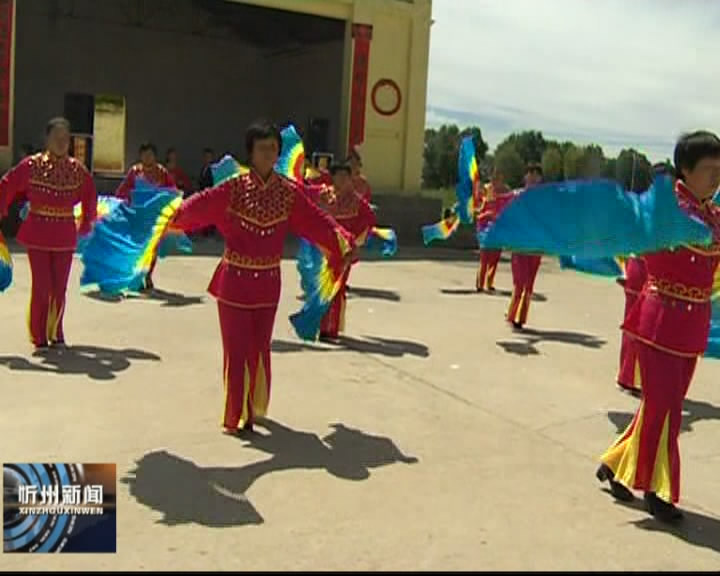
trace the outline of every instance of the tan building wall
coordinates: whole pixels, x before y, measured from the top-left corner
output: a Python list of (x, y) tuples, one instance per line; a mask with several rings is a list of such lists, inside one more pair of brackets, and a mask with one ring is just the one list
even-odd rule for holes
[[(364, 119), (364, 140), (361, 147), (367, 175), (374, 187), (383, 190), (414, 190), (420, 188), (421, 181), (431, 15), (431, 0), (233, 0), (245, 3), (344, 20), (346, 24), (344, 55), (345, 68), (341, 88), (344, 116), (341, 120), (341, 142), (349, 142), (351, 109), (359, 103), (352, 98), (353, 70), (355, 40), (352, 35), (353, 23), (372, 26), (372, 37), (370, 44)], [(8, 166), (18, 143), (12, 139), (14, 56), (11, 60), (10, 146), (0, 148), (0, 164)], [(14, 50), (15, 37), (13, 33), (12, 44)]]
[[(372, 29), (365, 109), (365, 136), (362, 149), (366, 172), (373, 185), (378, 188), (391, 190), (396, 189), (417, 190), (421, 184), (431, 18), (431, 0), (236, 0), (264, 6), (347, 20), (348, 26), (345, 49), (346, 71), (343, 79), (347, 113), (350, 117), (353, 55), (353, 40), (350, 32), (352, 24), (368, 24)], [(377, 112), (373, 105), (373, 89), (379, 81), (386, 79), (395, 82), (400, 92), (401, 103), (397, 112), (388, 116)], [(379, 89), (376, 99), (382, 111), (393, 105), (392, 89)], [(349, 121), (346, 117), (344, 122), (347, 141)]]

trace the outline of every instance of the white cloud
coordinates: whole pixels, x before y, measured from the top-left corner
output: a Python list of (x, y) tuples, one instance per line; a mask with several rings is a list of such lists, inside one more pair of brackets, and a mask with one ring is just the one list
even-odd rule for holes
[(681, 132), (699, 128), (720, 130), (720, 68), (716, 62), (720, 47), (720, 2), (703, 0), (434, 0), (428, 99), (428, 124), (455, 119), (460, 123), (475, 118), (492, 146), (513, 130), (540, 129), (548, 136), (602, 144), (611, 154), (629, 145), (642, 149), (655, 159), (671, 156), (674, 141)]

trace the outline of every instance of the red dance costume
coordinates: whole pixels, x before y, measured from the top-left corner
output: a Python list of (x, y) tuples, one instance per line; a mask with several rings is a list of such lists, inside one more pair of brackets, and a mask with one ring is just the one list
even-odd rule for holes
[(680, 205), (690, 213), (704, 221), (713, 230), (713, 244), (709, 247), (691, 246), (645, 255), (647, 278), (623, 325), (624, 332), (634, 340), (636, 370), (640, 376), (643, 398), (639, 408), (630, 426), (602, 457), (602, 462), (610, 468), (616, 481), (628, 487), (653, 493), (666, 502), (678, 502), (680, 493), (680, 461), (678, 441), (682, 415), (682, 405), (693, 375), (698, 358), (706, 348), (711, 316), (711, 295), (714, 275), (720, 261), (720, 209), (710, 200), (700, 203), (682, 183), (677, 182), (676, 192)]
[[(331, 215), (339, 225), (352, 234), (358, 246), (364, 244), (371, 229), (375, 224), (375, 216), (368, 203), (359, 196), (353, 185), (349, 184), (344, 190), (337, 190), (333, 187), (323, 186), (316, 190), (311, 190), (319, 206)], [(348, 267), (341, 281), (341, 286), (322, 322), (320, 328), (321, 336), (332, 338), (337, 338), (344, 330), (347, 293), (347, 285), (350, 271)], [(356, 256), (353, 263), (358, 261)]]
[[(633, 391), (641, 391), (641, 378), (637, 366), (634, 339), (623, 331), (620, 356), (620, 366), (617, 381), (622, 388)], [(647, 277), (646, 265), (642, 258), (629, 258), (625, 265), (625, 280), (624, 284), (625, 302), (624, 318), (627, 319), (643, 288)]]
[[(32, 284), (29, 317), (29, 329), (31, 342), (37, 347), (64, 343), (63, 321), (65, 309), (67, 285), (78, 236), (89, 233), (97, 214), (97, 198), (95, 186), (91, 175), (82, 163), (71, 157), (58, 158), (46, 152), (28, 157), (7, 173), (0, 182), (0, 215), (5, 216), (14, 200), (28, 201), (30, 206), (28, 216), (21, 226), (17, 238), (27, 249), (32, 275)], [(74, 205), (82, 203), (82, 221), (78, 230), (74, 216)]]
[(209, 293), (217, 298), (224, 353), (224, 375), (225, 405), (222, 423), (228, 431), (245, 427), (266, 414), (270, 398), (271, 378), (270, 349), (273, 326), (281, 289), (280, 266), (284, 242), (289, 231), (305, 238), (325, 252), (333, 268), (341, 271), (343, 258), (352, 251), (352, 238), (318, 207), (293, 183), (274, 172), (265, 183), (254, 170), (195, 195), (183, 202), (172, 225), (188, 232), (213, 226), (225, 237), (225, 252), (209, 286)]
[(140, 162), (131, 167), (125, 178), (116, 191), (116, 196), (121, 199), (130, 201), (132, 192), (138, 179), (143, 179), (151, 184), (162, 188), (175, 189), (176, 185), (175, 180), (165, 167), (157, 163), (149, 166), (145, 166)]
[(172, 169), (168, 169), (172, 181), (177, 188), (185, 193), (185, 195), (189, 195), (192, 191), (193, 186), (191, 180), (187, 174), (183, 169), (178, 166)]
[(532, 299), (536, 277), (542, 260), (542, 256), (533, 254), (513, 253), (511, 261), (511, 265), (513, 281), (513, 292), (507, 315), (507, 320), (515, 326), (522, 327), (527, 321), (530, 305)]
[(312, 186), (319, 186), (321, 185), (332, 186), (333, 182), (332, 174), (326, 169), (319, 169), (312, 167), (307, 167), (304, 178), (306, 183)]
[(357, 194), (366, 202), (370, 204), (372, 200), (372, 190), (366, 178), (363, 174), (360, 173), (352, 177), (353, 185)]
[[(483, 187), (478, 181), (475, 187), (474, 193), (475, 199), (475, 205), (479, 207), (476, 219), (476, 225), (478, 229), (484, 228), (497, 217), (514, 196), (513, 192), (503, 184), (497, 185), (490, 183)], [(481, 291), (486, 290), (494, 292), (494, 279), (501, 256), (501, 250), (481, 250), (479, 269), (476, 278), (476, 290)]]
[[(131, 203), (131, 199), (132, 192), (138, 179), (143, 179), (151, 184), (162, 188), (171, 189), (176, 189), (176, 183), (173, 177), (165, 167), (158, 163), (146, 166), (141, 163), (136, 163), (129, 171), (125, 178), (116, 191), (116, 196)], [(157, 255), (152, 260), (147, 276), (148, 280), (148, 286), (150, 286), (152, 276), (157, 263)]]

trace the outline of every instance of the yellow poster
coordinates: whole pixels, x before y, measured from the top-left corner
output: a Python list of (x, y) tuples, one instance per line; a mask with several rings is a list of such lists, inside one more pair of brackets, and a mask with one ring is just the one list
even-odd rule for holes
[(118, 174), (124, 173), (125, 167), (125, 139), (126, 119), (125, 98), (121, 96), (105, 95), (97, 95), (95, 98), (93, 152), (93, 171), (97, 173)]

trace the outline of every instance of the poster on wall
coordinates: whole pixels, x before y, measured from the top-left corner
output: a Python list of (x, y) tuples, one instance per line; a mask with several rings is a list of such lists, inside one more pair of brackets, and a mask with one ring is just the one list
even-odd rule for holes
[(10, 91), (11, 83), (12, 51), (13, 14), (14, 0), (0, 0), (0, 146), (10, 146), (10, 101), (11, 95)]
[(126, 105), (124, 97), (115, 95), (96, 95), (94, 105), (93, 148), (93, 172), (108, 174), (123, 174), (125, 169), (125, 140), (126, 118)]

